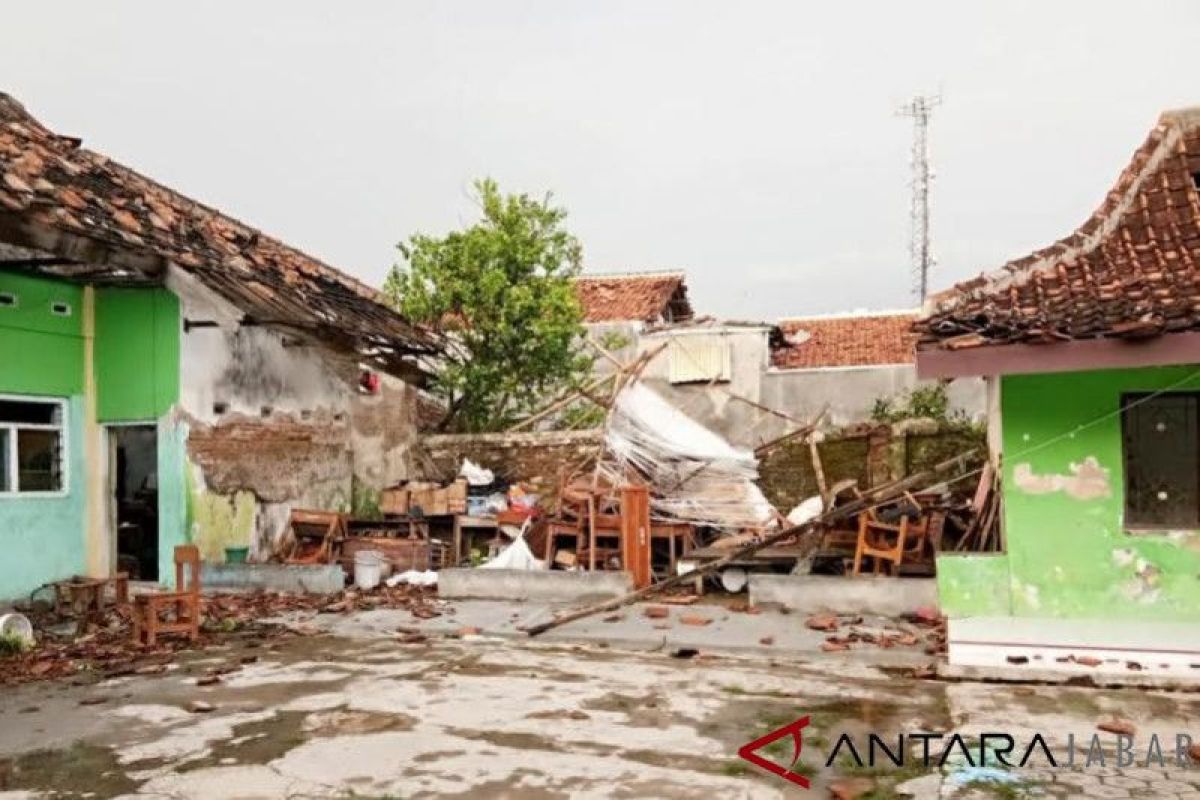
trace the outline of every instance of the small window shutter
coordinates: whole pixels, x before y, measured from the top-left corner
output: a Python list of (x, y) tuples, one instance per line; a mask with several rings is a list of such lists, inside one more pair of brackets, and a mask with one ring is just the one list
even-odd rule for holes
[(670, 383), (684, 383), (718, 381), (729, 381), (731, 377), (731, 350), (727, 337), (719, 335), (690, 335), (674, 337), (669, 341)]

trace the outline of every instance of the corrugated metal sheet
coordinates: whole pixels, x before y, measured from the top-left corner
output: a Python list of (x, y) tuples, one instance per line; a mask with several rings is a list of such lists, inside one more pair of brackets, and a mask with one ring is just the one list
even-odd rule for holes
[(731, 380), (731, 349), (728, 337), (721, 335), (690, 335), (670, 338), (668, 349), (670, 382), (674, 384), (695, 382), (726, 381)]

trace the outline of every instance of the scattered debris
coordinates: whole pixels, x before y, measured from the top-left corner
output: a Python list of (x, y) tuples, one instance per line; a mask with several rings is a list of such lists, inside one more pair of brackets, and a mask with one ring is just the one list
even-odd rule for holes
[(829, 789), (831, 798), (835, 800), (858, 800), (872, 791), (875, 787), (874, 781), (869, 778), (854, 777), (837, 779), (830, 784)]
[(710, 618), (695, 614), (685, 614), (679, 617), (679, 622), (682, 624), (692, 626), (708, 626), (713, 620)]
[(1098, 730), (1108, 733), (1132, 736), (1136, 734), (1137, 730), (1136, 726), (1129, 720), (1118, 718), (1114, 718), (1110, 720), (1100, 722), (1096, 726)]
[(839, 622), (838, 617), (832, 614), (818, 614), (809, 617), (804, 624), (810, 629), (825, 632), (832, 632), (838, 630), (839, 626)]
[(192, 713), (208, 713), (216, 709), (213, 704), (200, 700), (193, 700), (188, 705), (187, 710)]
[(651, 619), (661, 619), (669, 617), (669, 609), (662, 606), (647, 606), (644, 610), (644, 616)]

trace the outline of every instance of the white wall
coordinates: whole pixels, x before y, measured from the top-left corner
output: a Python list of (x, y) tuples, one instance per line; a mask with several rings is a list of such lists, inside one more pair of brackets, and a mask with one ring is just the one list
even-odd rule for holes
[[(771, 414), (732, 397), (732, 393), (801, 421), (811, 421), (823, 407), (829, 407), (823, 424), (839, 426), (868, 420), (877, 398), (900, 398), (917, 386), (930, 382), (917, 382), (915, 364), (793, 370), (779, 370), (770, 366), (768, 326), (727, 325), (679, 327), (668, 330), (645, 332), (638, 323), (608, 323), (603, 330), (619, 330), (636, 338), (636, 346), (621, 357), (628, 363), (636, 355), (652, 351), (673, 337), (720, 335), (729, 339), (732, 356), (732, 381), (713, 384), (670, 384), (670, 362), (666, 350), (648, 364), (641, 376), (645, 382), (693, 418), (740, 446), (756, 446), (796, 428), (796, 423)], [(964, 411), (970, 419), (983, 420), (986, 406), (983, 380), (972, 378), (956, 380), (947, 388), (951, 409)], [(596, 330), (593, 337), (598, 339), (600, 326), (588, 326)]]

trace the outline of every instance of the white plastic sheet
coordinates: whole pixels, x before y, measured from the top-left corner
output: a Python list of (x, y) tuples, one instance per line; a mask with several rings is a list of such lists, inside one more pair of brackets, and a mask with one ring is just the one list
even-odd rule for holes
[(651, 515), (658, 520), (703, 524), (727, 530), (766, 527), (774, 520), (774, 510), (757, 486), (757, 461), (752, 451), (734, 447), (726, 440), (689, 417), (644, 384), (633, 382), (617, 396), (606, 433), (607, 460), (601, 466), (613, 483), (623, 483), (630, 467), (646, 477), (651, 487)]
[(528, 527), (528, 520), (515, 538), (508, 546), (495, 557), (481, 565), (479, 569), (541, 570), (546, 569), (546, 562), (535, 557), (525, 540), (525, 533)]

